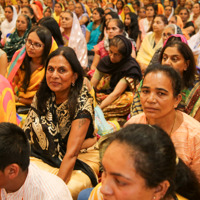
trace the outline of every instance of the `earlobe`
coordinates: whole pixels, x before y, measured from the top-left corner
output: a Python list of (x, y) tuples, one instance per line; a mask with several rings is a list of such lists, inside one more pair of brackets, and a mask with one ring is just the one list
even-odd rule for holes
[(178, 94), (176, 98), (176, 101), (174, 105), (174, 108), (177, 108), (182, 99), (182, 95), (180, 94)]
[(13, 179), (17, 177), (18, 176), (20, 167), (16, 164), (12, 164), (8, 166), (7, 166), (5, 170), (6, 170), (7, 176), (8, 174), (9, 179)]
[(154, 195), (153, 198), (154, 200), (158, 200), (163, 199), (163, 198), (165, 195), (167, 191), (170, 186), (170, 185), (169, 181), (166, 180), (164, 181), (158, 185), (155, 189)]
[(75, 83), (78, 77), (78, 74), (76, 73), (74, 73), (73, 77), (74, 75), (74, 83)]
[(186, 60), (186, 68), (185, 66), (184, 71), (186, 71), (189, 66), (190, 62), (190, 60)]

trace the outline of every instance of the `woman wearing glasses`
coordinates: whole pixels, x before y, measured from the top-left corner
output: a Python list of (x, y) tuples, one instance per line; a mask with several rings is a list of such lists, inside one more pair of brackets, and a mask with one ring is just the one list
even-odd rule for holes
[(27, 38), (25, 46), (23, 47), (15, 53), (10, 64), (8, 68), (7, 78), (11, 83), (15, 93), (15, 100), (17, 106), (29, 106), (31, 103), (34, 95), (39, 87), (39, 85), (42, 80), (44, 76), (44, 64), (47, 57), (50, 51), (52, 42), (52, 36), (50, 32), (44, 27), (40, 27), (36, 26), (31, 29)]

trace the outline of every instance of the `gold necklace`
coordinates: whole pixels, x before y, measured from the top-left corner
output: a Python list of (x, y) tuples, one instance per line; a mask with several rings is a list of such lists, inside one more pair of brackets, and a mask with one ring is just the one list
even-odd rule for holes
[[(170, 138), (175, 125), (177, 117), (177, 112), (175, 110), (175, 117), (174, 122), (172, 126), (170, 133), (169, 131), (169, 133)], [(150, 124), (148, 119), (146, 117), (147, 123), (148, 124)]]

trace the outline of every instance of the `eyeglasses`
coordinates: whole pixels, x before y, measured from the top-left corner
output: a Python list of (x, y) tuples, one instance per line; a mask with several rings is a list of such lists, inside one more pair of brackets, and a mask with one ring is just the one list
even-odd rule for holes
[(35, 49), (39, 49), (43, 46), (45, 45), (43, 44), (37, 43), (33, 43), (30, 39), (26, 39), (26, 44), (29, 48), (31, 46)]

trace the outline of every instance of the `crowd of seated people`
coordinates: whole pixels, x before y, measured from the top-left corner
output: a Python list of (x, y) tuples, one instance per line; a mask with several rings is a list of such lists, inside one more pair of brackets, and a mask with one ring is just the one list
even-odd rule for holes
[[(195, 0), (100, 0), (69, 0), (0, 0), (0, 140), (0, 149), (2, 153), (0, 157), (0, 179), (5, 181), (0, 184), (0, 200), (23, 199), (95, 199), (134, 199), (146, 199), (167, 200), (200, 199), (198, 187), (200, 182), (200, 3)], [(161, 134), (163, 138), (168, 137), (166, 143), (171, 142), (172, 146), (160, 156), (171, 164), (170, 168), (163, 168), (152, 158), (153, 150), (162, 148), (163, 142), (158, 136), (143, 145), (142, 138), (153, 132), (157, 134)], [(41, 187), (35, 197), (32, 177), (35, 173), (42, 185), (49, 181), (45, 188)], [(133, 173), (139, 180), (135, 193), (131, 193)], [(25, 155), (17, 149), (17, 145), (21, 145), (27, 152), (27, 161), (21, 161)], [(134, 138), (136, 134), (141, 134), (141, 141), (137, 135), (138, 142), (129, 140), (129, 136), (120, 132), (129, 133)], [(155, 173), (161, 179), (154, 181), (147, 176)], [(132, 149), (130, 155), (124, 152), (128, 145)], [(119, 169), (113, 172), (113, 163), (119, 164)], [(5, 130), (13, 136), (7, 141)], [(18, 140), (14, 140), (14, 134), (19, 135)], [(146, 152), (146, 148), (152, 148), (152, 152)], [(155, 168), (163, 170), (157, 174)], [(126, 159), (132, 160), (134, 164), (130, 164)], [(23, 143), (19, 139), (24, 134)], [(6, 157), (10, 157), (7, 162), (3, 162)], [(184, 167), (185, 173), (185, 179), (182, 175)], [(138, 160), (138, 156), (142, 156), (142, 160)], [(136, 131), (139, 126), (141, 132)], [(48, 190), (52, 190), (48, 197)], [(12, 146), (11, 151), (6, 149)], [(140, 126), (136, 124), (149, 124)], [(30, 152), (25, 149), (30, 147)], [(41, 180), (46, 174), (46, 179)]]

